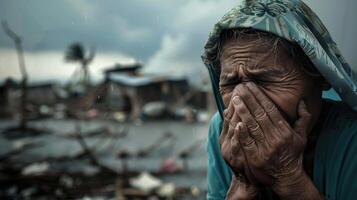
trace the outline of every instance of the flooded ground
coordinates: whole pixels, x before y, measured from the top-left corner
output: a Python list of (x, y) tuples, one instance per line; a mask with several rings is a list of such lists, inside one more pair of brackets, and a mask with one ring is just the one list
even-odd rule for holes
[[(11, 163), (17, 163), (22, 166), (22, 174), (38, 173), (42, 174), (61, 173), (65, 174), (82, 173), (91, 176), (99, 172), (98, 167), (88, 162), (88, 158), (81, 157), (82, 147), (73, 133), (80, 132), (84, 139), (85, 143), (101, 164), (121, 174), (128, 172), (156, 174), (163, 183), (173, 183), (176, 188), (183, 188), (190, 189), (195, 195), (185, 195), (180, 199), (204, 199), (206, 187), (206, 161), (205, 146), (208, 123), (190, 123), (171, 121), (165, 121), (129, 123), (120, 123), (112, 121), (102, 120), (79, 121), (75, 120), (50, 120), (31, 121), (31, 127), (47, 131), (36, 136), (9, 138), (2, 134), (0, 140), (0, 157), (6, 155), (27, 144), (36, 144), (22, 152), (15, 154), (10, 159)], [(115, 177), (107, 182), (108, 186), (113, 187), (104, 199), (115, 198)], [(11, 186), (2, 184), (2, 195), (12, 192), (11, 190), (19, 190), (13, 181)], [(14, 121), (2, 120), (0, 124), (0, 132), (16, 124)], [(96, 195), (88, 193), (88, 197)], [(35, 171), (39, 168), (40, 172)]]

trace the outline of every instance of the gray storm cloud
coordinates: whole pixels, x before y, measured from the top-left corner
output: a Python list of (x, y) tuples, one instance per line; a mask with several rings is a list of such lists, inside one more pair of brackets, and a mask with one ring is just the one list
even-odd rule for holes
[[(30, 75), (33, 79), (47, 77), (56, 78), (56, 74), (62, 79), (68, 73), (55, 73), (57, 71), (67, 69), (72, 71), (74, 67), (64, 62), (63, 55), (64, 51), (69, 44), (77, 40), (88, 46), (95, 46), (98, 53), (96, 59), (91, 68), (97, 75), (103, 67), (118, 62), (135, 59), (145, 64), (145, 73), (157, 73), (187, 75), (191, 77), (205, 77), (206, 73), (200, 58), (201, 53), (209, 32), (213, 25), (225, 12), (238, 3), (238, 0), (157, 0), (153, 1), (135, 0), (126, 1), (110, 0), (105, 1), (71, 0), (54, 1), (40, 0), (23, 1), (19, 0), (0, 0), (0, 20), (7, 20), (13, 29), (23, 37)], [(315, 10), (330, 31), (348, 61), (353, 65), (357, 65), (357, 58), (354, 54), (354, 49), (357, 45), (357, 41), (354, 37), (357, 33), (356, 23), (357, 13), (352, 11), (357, 5), (356, 1), (342, 0), (326, 0), (322, 6), (317, 0), (305, 1)], [(13, 43), (1, 29), (0, 34), (0, 79), (10, 76), (19, 77)], [(51, 74), (54, 76), (46, 76), (46, 72)]]

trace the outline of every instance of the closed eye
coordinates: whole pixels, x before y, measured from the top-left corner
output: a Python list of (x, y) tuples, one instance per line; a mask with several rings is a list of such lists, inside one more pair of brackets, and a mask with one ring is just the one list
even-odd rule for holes
[(238, 80), (233, 80), (235, 81), (220, 82), (220, 87), (232, 87), (237, 85), (242, 82)]
[(222, 74), (220, 78), (220, 84), (219, 82), (220, 87), (225, 87), (239, 84), (241, 81), (240, 82), (239, 77), (234, 74)]

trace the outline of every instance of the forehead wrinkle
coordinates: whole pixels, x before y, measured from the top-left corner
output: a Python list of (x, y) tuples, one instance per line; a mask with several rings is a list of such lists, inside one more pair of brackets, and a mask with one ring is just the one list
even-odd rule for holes
[(271, 49), (267, 49), (261, 48), (261, 49), (253, 54), (252, 62), (250, 63), (249, 67), (250, 69), (267, 68), (273, 68), (274, 71), (286, 71), (286, 68), (288, 67), (285, 67), (287, 63), (283, 55), (281, 55), (279, 51), (275, 51)]
[(238, 70), (239, 66), (244, 65), (245, 71), (258, 74), (262, 73), (275, 74), (282, 74), (287, 73), (289, 67), (283, 67), (289, 63), (284, 62), (284, 59), (279, 59), (280, 56), (285, 57), (284, 52), (282, 56), (281, 54), (281, 48), (274, 48), (263, 43), (259, 42), (261, 40), (252, 40), (239, 42), (230, 40), (224, 46), (223, 51), (221, 55), (221, 59), (224, 59), (228, 66), (227, 71), (234, 70), (234, 71)]
[(242, 44), (235, 41), (229, 41), (223, 46), (223, 50), (222, 55), (228, 56), (229, 57), (233, 55), (238, 53), (242, 53), (251, 51), (251, 50), (256, 48), (257, 45), (255, 43), (247, 42), (249, 43), (244, 43)]

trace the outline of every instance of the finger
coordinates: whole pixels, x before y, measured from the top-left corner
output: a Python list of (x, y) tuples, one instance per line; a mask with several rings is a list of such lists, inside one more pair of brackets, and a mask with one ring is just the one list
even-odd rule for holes
[[(236, 112), (234, 107), (232, 105), (232, 107), (229, 109), (234, 110), (234, 111), (230, 120), (228, 120), (229, 124), (227, 135), (227, 139), (229, 140), (233, 137), (234, 131), (235, 128), (240, 119), (239, 118), (238, 113)], [(233, 105), (233, 103), (229, 103), (231, 104)]]
[[(243, 169), (243, 164), (244, 166), (245, 159), (244, 155), (242, 151), (242, 147), (239, 140), (240, 134), (243, 130), (246, 132), (248, 131), (245, 129), (243, 129), (244, 124), (241, 122), (239, 122), (236, 127), (234, 133), (234, 134), (231, 140), (231, 148), (232, 156), (236, 158), (237, 162), (239, 162), (237, 166), (238, 166), (242, 167), (239, 169)], [(252, 138), (253, 140), (255, 139), (253, 138)], [(249, 136), (249, 133), (248, 134)]]
[(234, 133), (234, 128), (231, 121), (229, 121), (225, 120), (223, 123), (223, 129), (220, 136), (220, 141), (221, 145), (225, 140), (230, 140), (232, 137)]
[(231, 123), (230, 123), (227, 134), (226, 139), (227, 140), (231, 140), (234, 134), (235, 129), (236, 128), (232, 126)]
[(239, 137), (242, 124), (242, 122), (239, 122), (234, 130), (234, 132), (233, 136), (231, 140), (231, 157), (234, 158), (234, 164), (235, 168), (239, 170), (239, 171), (243, 169), (244, 167), (244, 156), (243, 156), (241, 148), (239, 142)]
[(224, 125), (223, 130), (225, 130), (221, 132), (226, 133), (228, 131), (229, 123), (231, 119), (234, 112), (234, 109), (233, 104), (231, 101), (228, 106), (229, 107), (225, 109), (223, 113)]
[(229, 121), (224, 120), (223, 124), (223, 128), (220, 135), (220, 144), (222, 145), (226, 138), (227, 132), (229, 128)]
[[(254, 95), (248, 88), (245, 84), (241, 84), (237, 89), (239, 95), (248, 108), (250, 112), (263, 131), (266, 130), (270, 130), (274, 129), (273, 124), (267, 114), (263, 108), (254, 96)], [(263, 139), (265, 134), (261, 134), (256, 136), (260, 138), (254, 138), (257, 139)]]
[(234, 99), (234, 104), (236, 112), (238, 112), (240, 117), (242, 121), (246, 126), (248, 130), (248, 131), (253, 137), (257, 139), (257, 142), (260, 142), (264, 138), (262, 129), (261, 128), (254, 118), (251, 114), (249, 110), (245, 104), (239, 96), (236, 96), (238, 97)]
[(298, 107), (298, 114), (299, 118), (298, 119), (294, 124), (294, 129), (298, 134), (304, 138), (306, 138), (308, 131), (309, 126), (311, 121), (311, 114), (308, 112), (307, 107), (304, 101), (302, 100), (300, 100)]
[[(255, 83), (251, 82), (250, 82), (246, 84), (249, 89), (254, 95), (255, 97), (263, 108), (273, 123), (283, 120), (284, 120), (283, 116), (281, 114), (275, 104), (259, 89)], [(276, 126), (278, 125), (276, 124), (275, 124)]]
[(220, 140), (220, 142), (222, 145), (225, 140), (229, 140), (231, 139), (233, 135), (234, 129), (240, 119), (235, 111), (235, 110), (234, 106), (232, 102), (234, 100), (231, 100), (228, 107), (224, 112), (224, 120), (223, 129), (221, 133)]
[(226, 139), (227, 133), (229, 129), (230, 125), (230, 121), (226, 120), (223, 121), (223, 126), (220, 136), (220, 144), (222, 145), (223, 143)]
[[(234, 111), (230, 120), (228, 120), (230, 123), (230, 127), (234, 128), (233, 129), (235, 128), (237, 124), (240, 120), (239, 114), (238, 114), (236, 109), (235, 106), (232, 106), (231, 110), (232, 109)], [(234, 98), (236, 98), (235, 96)]]
[(242, 127), (242, 122), (239, 122), (236, 127), (235, 127), (233, 136), (231, 140), (232, 153), (236, 155), (236, 154), (240, 154), (241, 149), (240, 151), (239, 137)]
[(230, 120), (234, 112), (234, 109), (232, 101), (231, 100), (228, 106), (224, 111), (223, 114), (224, 120)]
[(259, 184), (255, 176), (250, 167), (250, 163), (253, 163), (254, 161), (257, 157), (258, 150), (254, 140), (249, 134), (246, 126), (243, 122), (240, 128), (239, 141), (241, 149), (241, 153), (243, 158), (242, 160), (245, 174), (249, 183), (255, 184)]
[[(243, 122), (240, 129), (238, 140), (239, 138), (239, 143), (242, 149), (246, 155), (256, 154), (256, 145), (255, 140), (249, 135), (247, 127)], [(250, 155), (249, 157), (251, 157)]]
[(233, 104), (231, 101), (229, 105), (224, 111), (223, 114), (223, 127), (220, 137), (221, 141), (221, 145), (223, 141), (227, 135), (228, 130), (230, 125), (230, 121), (232, 117), (233, 112), (234, 114), (234, 109)]

